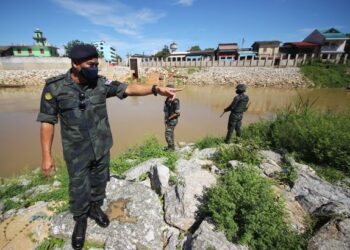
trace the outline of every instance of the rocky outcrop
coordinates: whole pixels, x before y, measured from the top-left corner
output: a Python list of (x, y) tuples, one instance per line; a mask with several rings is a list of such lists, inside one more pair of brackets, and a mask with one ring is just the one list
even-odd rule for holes
[(216, 183), (216, 178), (208, 170), (202, 169), (200, 165), (194, 163), (188, 160), (181, 159), (176, 163), (176, 168), (178, 172), (178, 183), (175, 185), (170, 187), (168, 191), (166, 192), (164, 197), (165, 219), (167, 223), (182, 230), (188, 230), (193, 225), (196, 220), (196, 215), (198, 208), (198, 206), (201, 202), (203, 191)]
[[(162, 207), (159, 198), (152, 190), (147, 188), (143, 185), (113, 178), (108, 184), (106, 192), (107, 196), (103, 208), (107, 213), (111, 221), (109, 228), (101, 228), (93, 221), (89, 220), (86, 239), (93, 242), (104, 243), (106, 249), (163, 249), (162, 232), (165, 227), (162, 214)], [(71, 214), (67, 212), (54, 217), (52, 224), (52, 235), (59, 238), (70, 239), (74, 226), (74, 221)]]
[(291, 191), (295, 196), (296, 200), (311, 214), (320, 215), (334, 216), (339, 215), (350, 215), (350, 191), (331, 184), (317, 176), (314, 171), (305, 165), (294, 163), (294, 165), (298, 171), (298, 178), (295, 183)]
[(210, 249), (225, 250), (248, 250), (248, 247), (240, 245), (234, 244), (233, 243), (228, 241), (223, 233), (214, 231), (215, 226), (206, 220), (203, 220), (200, 226), (193, 235), (191, 241), (191, 248), (189, 249), (196, 250)]
[(332, 220), (325, 225), (318, 231), (314, 237), (312, 237), (308, 243), (308, 250), (350, 250), (350, 217), (345, 219), (336, 219)]
[(131, 168), (124, 173), (124, 176), (126, 180), (133, 181), (137, 180), (140, 176), (146, 173), (150, 172), (151, 168), (162, 164), (166, 159), (167, 158), (154, 158), (156, 159), (151, 159), (141, 163), (136, 166)]
[(156, 166), (152, 166), (150, 170), (150, 174), (151, 186), (156, 192), (157, 194), (162, 195), (165, 193), (168, 188), (168, 184), (170, 175), (170, 171), (169, 170), (166, 166), (162, 165), (158, 165)]

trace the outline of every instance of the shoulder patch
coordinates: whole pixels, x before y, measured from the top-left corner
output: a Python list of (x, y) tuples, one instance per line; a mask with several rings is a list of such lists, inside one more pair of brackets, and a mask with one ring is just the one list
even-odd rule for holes
[(65, 74), (62, 74), (60, 75), (46, 79), (46, 84), (50, 84), (54, 82), (58, 81), (64, 78), (65, 76)]

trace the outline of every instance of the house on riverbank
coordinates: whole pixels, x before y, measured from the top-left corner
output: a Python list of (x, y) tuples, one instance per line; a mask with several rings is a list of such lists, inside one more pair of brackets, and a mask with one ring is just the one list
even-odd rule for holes
[(261, 58), (266, 58), (275, 56), (279, 55), (279, 49), (281, 42), (279, 41), (273, 40), (275, 41), (257, 41), (252, 44), (252, 46), (253, 52), (257, 53), (257, 55)]
[(58, 51), (57, 53), (58, 48), (47, 43), (47, 39), (43, 36), (43, 32), (38, 29), (36, 29), (34, 33), (35, 33), (33, 39), (37, 42), (33, 45), (26, 45), (22, 44), (16, 45), (8, 45), (0, 46), (0, 56), (3, 57), (9, 56), (20, 57), (55, 57), (59, 56)]

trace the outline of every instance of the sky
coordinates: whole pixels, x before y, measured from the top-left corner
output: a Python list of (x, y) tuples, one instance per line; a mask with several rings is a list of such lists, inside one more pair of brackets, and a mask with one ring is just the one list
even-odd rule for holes
[(173, 42), (178, 43), (178, 51), (185, 51), (194, 45), (199, 45), (202, 49), (209, 48), (216, 48), (219, 43), (227, 43), (236, 42), (241, 47), (250, 47), (254, 41), (269, 40), (278, 40), (282, 42), (299, 41), (303, 39), (316, 28), (323, 29), (333, 27), (350, 34), (350, 0), (215, 0), (67, 0), (1, 0), (0, 31), (0, 45), (19, 44), (33, 44), (34, 30), (40, 27), (49, 43), (61, 49), (59, 53), (63, 53), (63, 45), (72, 40), (76, 39), (86, 42), (104, 41), (112, 45), (120, 56), (125, 58), (127, 54), (141, 53), (152, 54)]

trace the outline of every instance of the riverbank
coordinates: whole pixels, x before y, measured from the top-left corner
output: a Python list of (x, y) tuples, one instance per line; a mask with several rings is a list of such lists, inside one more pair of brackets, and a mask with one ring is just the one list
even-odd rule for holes
[[(223, 138), (207, 137), (195, 143), (179, 143), (176, 152), (163, 151), (163, 145), (152, 137), (111, 161), (112, 178), (107, 188), (107, 198), (103, 207), (113, 219), (109, 228), (102, 230), (90, 220), (87, 235), (87, 245), (94, 248), (123, 249), (142, 246), (154, 249), (242, 249), (271, 249), (279, 245), (281, 249), (347, 249), (350, 245), (349, 239), (350, 235), (350, 198), (349, 167), (350, 121), (348, 113), (336, 115), (314, 112), (305, 104), (278, 114), (274, 120), (252, 124), (243, 130), (243, 139), (228, 145), (223, 144)], [(41, 176), (39, 169), (18, 178), (4, 181), (0, 189), (2, 242), (8, 247), (15, 247), (27, 241), (31, 249), (40, 246), (63, 247), (69, 245), (73, 222), (68, 212), (68, 176), (63, 162), (57, 161), (58, 170), (49, 182)]]
[[(177, 85), (201, 85), (205, 84), (216, 85), (235, 85), (240, 82), (245, 82), (248, 86), (261, 87), (297, 88), (302, 88), (312, 86), (312, 83), (303, 76), (299, 68), (233, 68), (221, 67), (199, 68), (140, 68), (140, 80), (132, 80), (130, 70), (126, 67), (116, 67), (103, 70), (99, 73), (110, 79), (116, 79), (120, 81), (147, 83), (155, 83), (159, 84), (171, 82)], [(66, 70), (2, 70), (0, 73), (0, 85), (5, 86), (32, 86), (43, 85), (46, 79), (66, 72)], [(159, 78), (160, 74), (164, 76), (164, 80), (160, 82)]]
[(260, 87), (296, 88), (305, 88), (313, 85), (311, 81), (304, 77), (299, 68), (285, 68), (245, 67), (209, 67), (207, 68), (142, 68), (140, 73), (142, 77), (146, 79), (155, 74), (161, 74), (165, 76), (164, 82), (169, 81), (181, 85), (183, 84), (198, 85), (208, 84), (213, 85), (236, 85), (242, 82), (249, 86)]

